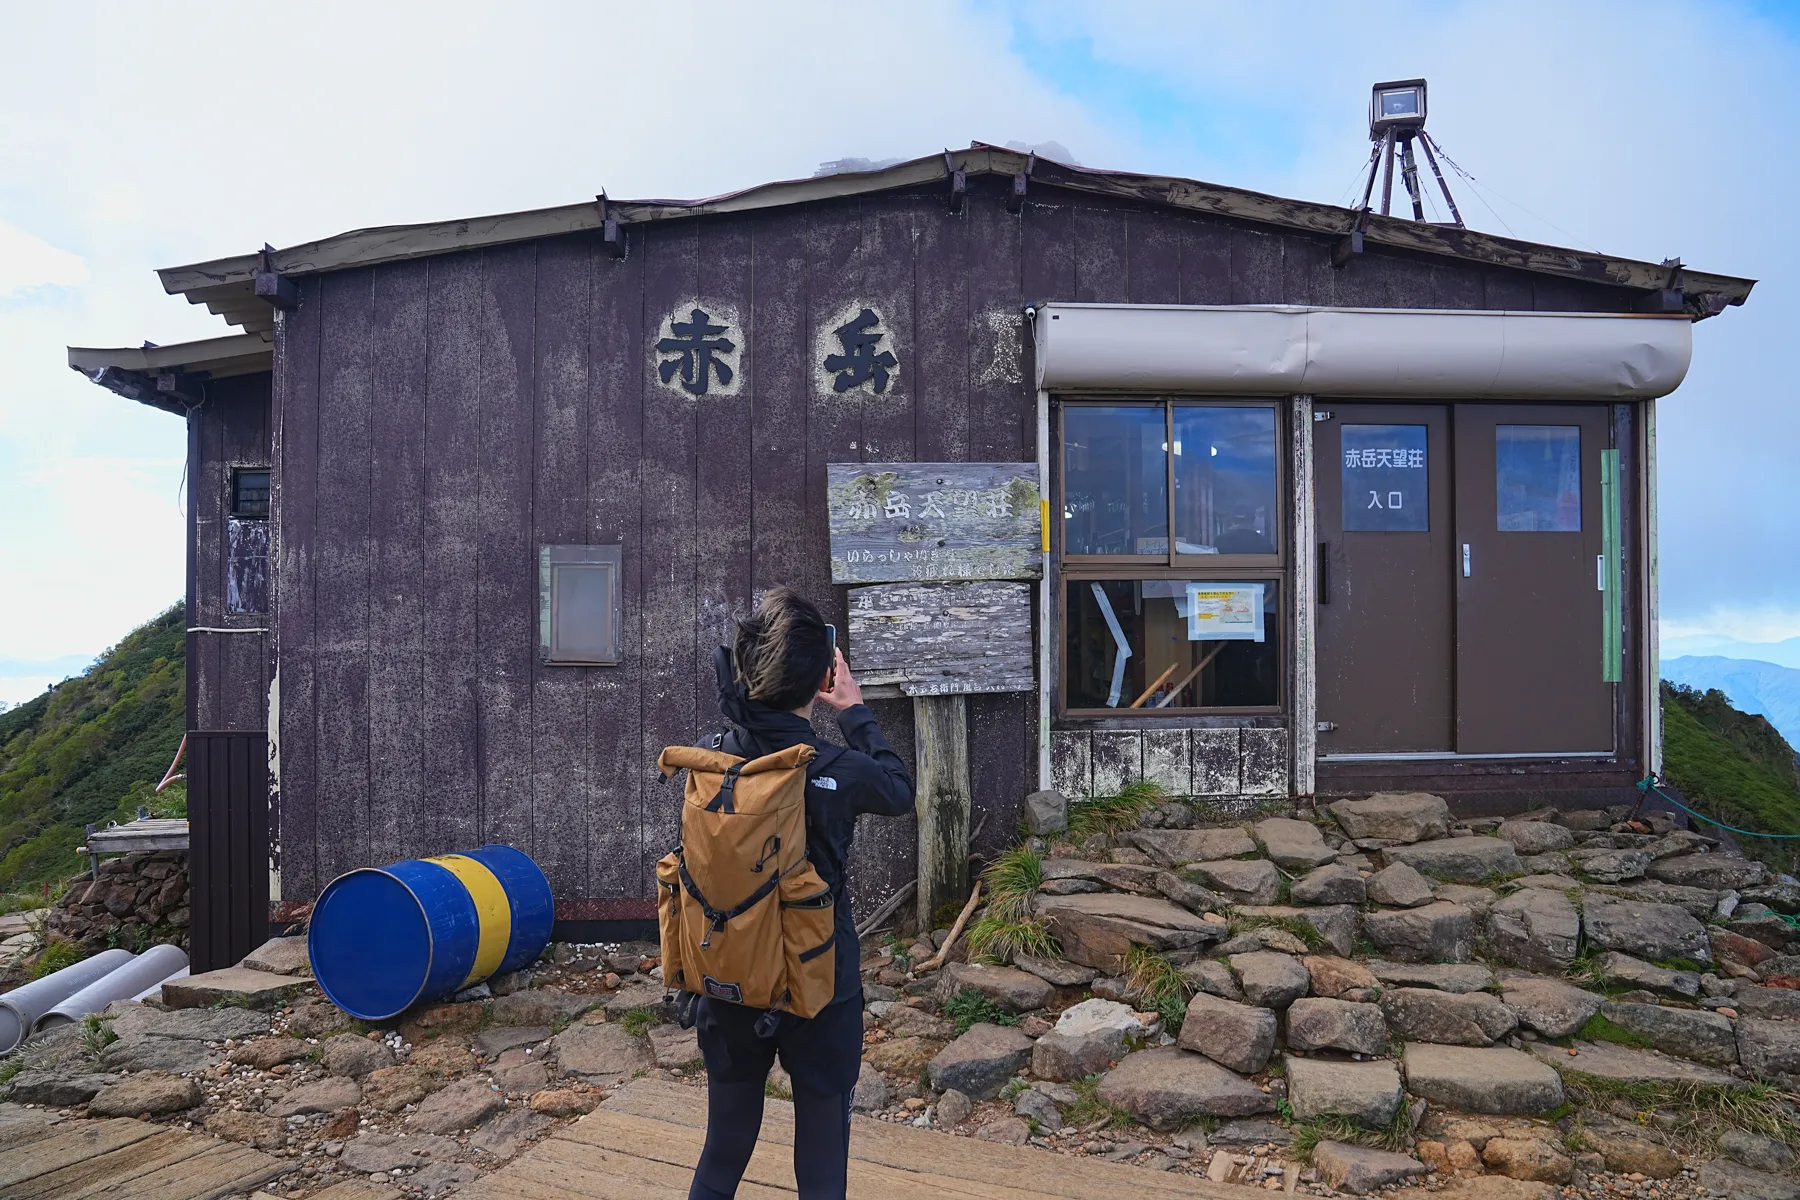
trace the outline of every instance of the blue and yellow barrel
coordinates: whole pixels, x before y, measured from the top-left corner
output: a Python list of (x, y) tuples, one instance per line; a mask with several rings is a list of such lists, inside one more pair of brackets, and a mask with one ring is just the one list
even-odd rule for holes
[(418, 1002), (438, 999), (533, 962), (549, 942), (554, 915), (548, 879), (530, 857), (511, 846), (492, 844), (467, 852), (355, 870), (335, 878), (320, 894), (309, 922), (308, 943), (311, 966), (321, 990), (338, 1008), (363, 1021), (387, 1020)]

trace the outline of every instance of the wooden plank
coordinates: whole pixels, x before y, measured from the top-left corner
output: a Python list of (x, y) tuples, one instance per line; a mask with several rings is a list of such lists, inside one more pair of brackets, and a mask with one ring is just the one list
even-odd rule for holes
[(809, 322), (805, 293), (808, 214), (802, 211), (771, 212), (755, 231), (755, 266), (751, 296), (758, 341), (748, 367), (753, 404), (752, 435), (755, 452), (750, 461), (753, 558), (750, 599), (776, 584), (799, 584), (806, 569), (818, 573), (816, 544), (806, 541), (808, 521), (819, 500), (808, 497), (808, 472), (794, 469), (808, 457), (808, 415), (810, 407)]
[(1198, 219), (1183, 222), (1180, 231), (1180, 303), (1192, 305), (1214, 305), (1233, 303), (1232, 244), (1232, 228), (1226, 223), (1208, 219)]
[(1074, 297), (1078, 302), (1123, 303), (1131, 299), (1129, 263), (1129, 225), (1140, 215), (1118, 207), (1079, 203), (1073, 210), (1074, 242), (1073, 251)]
[(1007, 181), (989, 180), (971, 183), (965, 206), (970, 253), (966, 263), (971, 318), (970, 361), (970, 438), (967, 456), (978, 461), (1035, 461), (1035, 393), (1030, 382), (1034, 368), (1030, 332), (1021, 311), (1027, 297), (1036, 302), (1056, 297), (1030, 291), (1025, 277), (1026, 243), (1030, 238), (1033, 257), (1040, 251), (1032, 207), (1017, 217), (1004, 208)]
[(855, 463), (833, 463), (828, 466), (828, 504), (832, 583), (872, 583), (929, 579), (1034, 579), (1042, 576), (1040, 486), (1036, 462), (1001, 463), (890, 463), (877, 468)]
[(593, 809), (580, 817), (586, 825), (587, 887), (581, 895), (612, 900), (644, 896), (641, 830), (645, 788), (650, 778), (639, 755), (647, 742), (643, 723), (644, 619), (644, 578), (653, 565), (644, 540), (641, 454), (644, 434), (644, 266), (649, 252), (642, 231), (630, 231), (628, 254), (621, 260), (595, 245), (589, 259), (594, 312), (588, 329), (589, 384), (587, 440), (589, 457), (587, 542), (621, 545), (621, 666), (586, 669), (587, 775)]
[[(221, 722), (195, 726), (201, 728), (267, 731), (266, 634), (213, 635), (219, 644)], [(267, 467), (270, 463), (270, 375), (262, 374), (215, 382), (210, 388), (215, 397), (231, 396), (225, 411), (224, 450), (228, 465)], [(235, 578), (257, 602), (250, 610), (227, 618), (224, 624), (250, 628), (270, 626), (271, 588), (270, 519), (227, 519), (226, 608)], [(220, 508), (228, 514), (230, 506), (228, 493)]]
[(938, 928), (935, 915), (942, 907), (961, 905), (969, 891), (968, 874), (969, 829), (972, 799), (968, 761), (968, 727), (965, 698), (961, 695), (933, 695), (914, 698), (917, 773), (916, 789), (918, 909), (920, 929)]
[(198, 1150), (192, 1135), (177, 1129), (151, 1125), (151, 1135), (129, 1145), (69, 1159), (55, 1169), (32, 1178), (11, 1184), (5, 1194), (9, 1200), (81, 1200), (112, 1191), (135, 1180), (140, 1176), (188, 1158)]
[(1132, 212), (1127, 219), (1124, 269), (1129, 302), (1140, 304), (1180, 304), (1180, 260), (1182, 220), (1166, 212)]
[(1292, 598), (1286, 606), (1295, 614), (1289, 690), (1293, 735), (1292, 790), (1296, 796), (1311, 796), (1314, 791), (1314, 773), (1317, 738), (1317, 624), (1316, 595), (1318, 546), (1315, 523), (1313, 443), (1313, 403), (1311, 397), (1294, 397), (1289, 406), (1291, 528), (1293, 532)]
[(915, 289), (915, 330), (911, 355), (916, 457), (930, 461), (962, 461), (970, 458), (970, 359), (972, 334), (968, 269), (970, 219), (967, 211), (951, 215), (943, 205), (928, 203), (918, 209), (916, 218)]
[(426, 630), (422, 679), (424, 734), (423, 793), (429, 804), (418, 835), (422, 848), (432, 854), (476, 847), (479, 830), (476, 730), (479, 523), (480, 295), (483, 284), (483, 257), (474, 254), (445, 257), (431, 263), (428, 290), (423, 533), (423, 625)]
[[(815, 384), (822, 396), (856, 397), (862, 409), (863, 460), (867, 462), (907, 462), (915, 459), (917, 382), (914, 376), (919, 352), (916, 317), (917, 291), (917, 222), (922, 201), (914, 196), (870, 196), (861, 206), (862, 262), (856, 297), (841, 311), (844, 318), (815, 336)], [(881, 334), (881, 340), (867, 350), (868, 356), (893, 355), (894, 365), (879, 393), (875, 389), (880, 377), (872, 370), (830, 370), (824, 366), (826, 357), (845, 355), (848, 348), (835, 331), (867, 310), (880, 319), (867, 335)], [(839, 379), (854, 380), (865, 374), (870, 377), (840, 393), (835, 391)]]
[[(226, 471), (223, 461), (223, 414), (220, 406), (206, 405), (188, 418), (191, 448), (190, 477), (187, 482), (190, 513), (193, 595), (187, 624), (191, 627), (218, 627), (224, 624), (224, 562)], [(188, 728), (208, 728), (219, 715), (220, 667), (220, 634), (187, 635), (193, 655), (189, 677), (197, 691), (190, 704), (194, 714)]]
[(380, 460), (371, 477), (372, 540), (370, 569), (369, 748), (370, 795), (381, 798), (369, 816), (370, 856), (372, 863), (386, 863), (430, 853), (425, 832), (433, 823), (425, 793), (426, 753), (424, 676), (426, 628), (427, 340), (431, 264), (415, 261), (376, 268), (373, 287), (374, 404), (371, 438)]
[[(697, 425), (703, 398), (679, 387), (679, 374), (666, 386), (660, 378), (661, 355), (652, 348), (640, 360), (644, 374), (642, 464), (643, 637), (640, 675), (643, 701), (643, 739), (637, 763), (653, 763), (665, 745), (690, 743), (697, 737), (698, 682), (694, 672), (696, 633), (691, 617), (698, 574), (696, 547)], [(644, 300), (646, 342), (657, 341), (657, 329), (668, 316), (683, 320), (699, 304), (697, 224), (654, 229), (647, 237)], [(678, 840), (679, 806), (664, 787), (642, 810), (639, 847), (633, 856), (638, 878), (631, 895), (647, 897), (652, 893), (647, 871), (654, 859)], [(737, 318), (716, 305), (706, 311), (729, 329), (722, 337), (741, 347), (744, 335)], [(741, 390), (742, 375), (734, 371), (730, 382), (714, 376), (706, 392)]]
[(39, 1139), (0, 1151), (0, 1188), (11, 1189), (71, 1163), (102, 1155), (143, 1141), (161, 1131), (161, 1127), (127, 1118), (117, 1118), (99, 1122), (85, 1121), (64, 1123)]
[(183, 1157), (92, 1194), (93, 1200), (208, 1200), (247, 1192), (260, 1184), (293, 1171), (294, 1164), (245, 1147), (190, 1134), (191, 1141), (200, 1144)]
[[(535, 304), (532, 530), (528, 549), (535, 554), (543, 545), (578, 545), (588, 543), (588, 498), (591, 446), (589, 442), (591, 291), (594, 246), (591, 239), (565, 238), (542, 242), (538, 247)], [(589, 897), (588, 827), (613, 815), (596, 808), (590, 773), (587, 715), (590, 672), (617, 669), (544, 665), (538, 653), (530, 658), (532, 856), (548, 877), (554, 895)]]
[(322, 887), (315, 842), (318, 791), (314, 554), (317, 537), (320, 317), (320, 280), (302, 281), (302, 307), (283, 320), (276, 342), (277, 377), (282, 383), (279, 412), (280, 452), (275, 473), (276, 561), (279, 698), (278, 861), (284, 894), (312, 898)]
[(892, 584), (850, 589), (848, 657), (859, 680), (866, 684), (898, 684), (902, 692), (912, 696), (1032, 690), (1034, 682), (1030, 584), (986, 581)]
[(1279, 234), (1238, 226), (1231, 229), (1231, 304), (1276, 304), (1284, 302), (1283, 289), (1283, 242)]
[(478, 302), (480, 377), (478, 487), (476, 726), (480, 843), (505, 842), (529, 851), (533, 846), (531, 677), (537, 655), (539, 604), (536, 548), (532, 543), (535, 291), (537, 284), (537, 243), (485, 251), (484, 284)]
[(326, 276), (322, 281), (319, 318), (321, 327), (317, 543), (311, 563), (317, 619), (315, 662), (317, 697), (315, 744), (319, 767), (317, 844), (320, 876), (327, 880), (355, 867), (369, 865), (368, 687), (372, 476), (376, 448), (372, 445), (373, 367), (371, 340), (372, 272), (365, 270)]
[[(753, 219), (736, 217), (698, 224), (696, 267), (703, 307), (720, 304), (738, 313), (743, 326), (726, 335), (740, 344), (737, 360), (741, 389), (736, 396), (707, 396), (696, 399), (694, 551), (696, 565), (695, 586), (688, 604), (694, 631), (691, 665), (695, 706), (685, 741), (720, 727), (713, 685), (712, 656), (716, 646), (733, 644), (736, 619), (748, 615), (751, 599), (754, 542), (753, 461), (756, 453), (754, 411), (763, 398), (756, 388), (760, 333), (753, 302), (756, 261)], [(653, 842), (645, 851), (651, 858), (670, 847)]]

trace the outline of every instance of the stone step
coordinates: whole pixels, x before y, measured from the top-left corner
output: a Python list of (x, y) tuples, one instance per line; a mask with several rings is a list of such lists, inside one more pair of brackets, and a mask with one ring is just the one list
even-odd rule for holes
[(228, 968), (169, 981), (163, 985), (163, 1002), (171, 1008), (201, 1008), (223, 1003), (263, 1010), (278, 1008), (301, 995), (314, 985), (310, 979), (239, 967)]

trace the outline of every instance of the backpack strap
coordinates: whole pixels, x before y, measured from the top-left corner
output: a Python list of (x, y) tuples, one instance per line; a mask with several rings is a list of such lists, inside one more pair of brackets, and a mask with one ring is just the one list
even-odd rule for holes
[(722, 932), (729, 921), (740, 916), (768, 897), (780, 883), (782, 873), (778, 870), (749, 896), (730, 910), (722, 911), (713, 908), (699, 889), (688, 871), (683, 857), (678, 864), (679, 876), (683, 887), (700, 907), (710, 926), (702, 940), (701, 949), (709, 949), (711, 934)]

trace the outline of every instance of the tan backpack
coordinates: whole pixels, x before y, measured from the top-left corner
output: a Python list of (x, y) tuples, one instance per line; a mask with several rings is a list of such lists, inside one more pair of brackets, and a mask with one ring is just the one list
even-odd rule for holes
[(834, 903), (831, 891), (806, 856), (805, 796), (806, 768), (816, 753), (812, 746), (799, 745), (749, 761), (719, 750), (682, 746), (665, 748), (658, 761), (665, 778), (687, 769), (679, 848), (659, 860), (657, 897), (664, 986), (719, 1000), (811, 1018), (832, 1000), (835, 980)]

